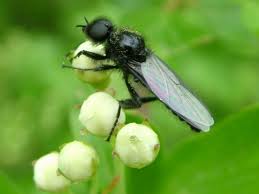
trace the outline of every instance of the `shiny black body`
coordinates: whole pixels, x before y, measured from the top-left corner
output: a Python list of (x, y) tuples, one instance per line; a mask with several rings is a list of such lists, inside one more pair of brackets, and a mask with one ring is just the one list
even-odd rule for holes
[(148, 54), (147, 50), (145, 48), (145, 43), (143, 38), (139, 35), (137, 33), (125, 30), (116, 30), (112, 32), (111, 33), (107, 40), (106, 45), (106, 54), (109, 58), (113, 60), (119, 65), (127, 65), (129, 61), (133, 61), (141, 63), (145, 61)]
[[(141, 107), (143, 103), (159, 100), (165, 104), (167, 108), (168, 108), (181, 119), (185, 120), (195, 131), (205, 130), (213, 124), (213, 118), (211, 121), (209, 115), (198, 100), (189, 92), (185, 89), (183, 85), (172, 71), (168, 68), (167, 68), (165, 63), (153, 54), (150, 50), (146, 48), (145, 42), (142, 36), (135, 32), (130, 30), (117, 28), (108, 20), (104, 18), (99, 18), (90, 23), (86, 20), (87, 25), (77, 25), (81, 27), (86, 36), (91, 39), (92, 42), (105, 45), (105, 56), (84, 50), (80, 51), (75, 57), (82, 55), (89, 57), (95, 60), (103, 60), (107, 59), (111, 60), (116, 64), (112, 65), (104, 64), (92, 69), (78, 69), (84, 71), (102, 71), (114, 69), (119, 69), (122, 71), (124, 80), (130, 94), (132, 98), (124, 100), (121, 99), (115, 123), (107, 140), (109, 140), (117, 123), (121, 111), (121, 107), (126, 109), (137, 108)], [(132, 76), (136, 82), (139, 82), (153, 93), (153, 96), (145, 97), (140, 97), (139, 95), (131, 85), (130, 76)], [(194, 111), (194, 121), (191, 116), (185, 112), (189, 110)], [(178, 104), (171, 103), (173, 102), (169, 99), (178, 100)], [(184, 109), (178, 110), (179, 104)], [(71, 68), (75, 68), (70, 66), (65, 66)], [(204, 124), (202, 119), (205, 119)], [(197, 116), (199, 116), (197, 122)]]

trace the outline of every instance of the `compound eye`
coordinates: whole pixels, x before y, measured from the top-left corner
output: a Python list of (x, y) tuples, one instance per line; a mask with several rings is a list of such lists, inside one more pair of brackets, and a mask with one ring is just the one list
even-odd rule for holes
[(99, 19), (94, 21), (87, 27), (87, 33), (90, 38), (97, 42), (101, 42), (107, 39), (108, 36), (112, 29), (112, 24), (109, 20), (103, 19)]

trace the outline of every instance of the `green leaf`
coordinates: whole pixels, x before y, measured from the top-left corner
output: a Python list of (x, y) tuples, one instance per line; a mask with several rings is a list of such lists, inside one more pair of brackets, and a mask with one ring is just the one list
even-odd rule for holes
[[(128, 193), (152, 193), (197, 194), (201, 194), (205, 193), (214, 194), (228, 194), (230, 193), (241, 194), (245, 193), (254, 194), (258, 193), (259, 187), (258, 183), (259, 161), (258, 143), (259, 127), (258, 119), (259, 113), (259, 106), (257, 106), (246, 110), (231, 117), (220, 123), (208, 133), (193, 136), (184, 142), (179, 143), (177, 146), (171, 149), (171, 153), (162, 152), (155, 164), (140, 171), (128, 169), (127, 171)], [(162, 141), (161, 143), (161, 151), (165, 149)], [(165, 157), (166, 154), (170, 154), (170, 156)]]

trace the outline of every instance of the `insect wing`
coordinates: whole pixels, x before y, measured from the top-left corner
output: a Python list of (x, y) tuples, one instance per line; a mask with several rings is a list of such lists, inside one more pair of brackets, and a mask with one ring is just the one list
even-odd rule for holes
[(179, 116), (192, 126), (200, 130), (205, 131), (209, 131), (210, 126), (214, 125), (214, 121), (207, 109), (204, 106), (191, 92), (186, 89), (182, 83), (177, 77), (173, 71), (159, 58), (155, 54), (150, 54), (150, 55), (145, 62), (141, 64), (141, 72), (148, 86), (155, 95)]

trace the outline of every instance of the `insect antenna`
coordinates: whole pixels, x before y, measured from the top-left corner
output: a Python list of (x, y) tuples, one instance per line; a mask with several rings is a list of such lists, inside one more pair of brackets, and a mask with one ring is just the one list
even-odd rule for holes
[(76, 27), (81, 27), (83, 30), (89, 23), (86, 17), (84, 15), (84, 18), (86, 25), (83, 25), (79, 24), (81, 25), (76, 25)]
[(76, 27), (86, 28), (85, 27), (87, 26), (85, 25), (76, 25)]
[(84, 19), (87, 25), (89, 24), (89, 23), (86, 17), (84, 15)]

